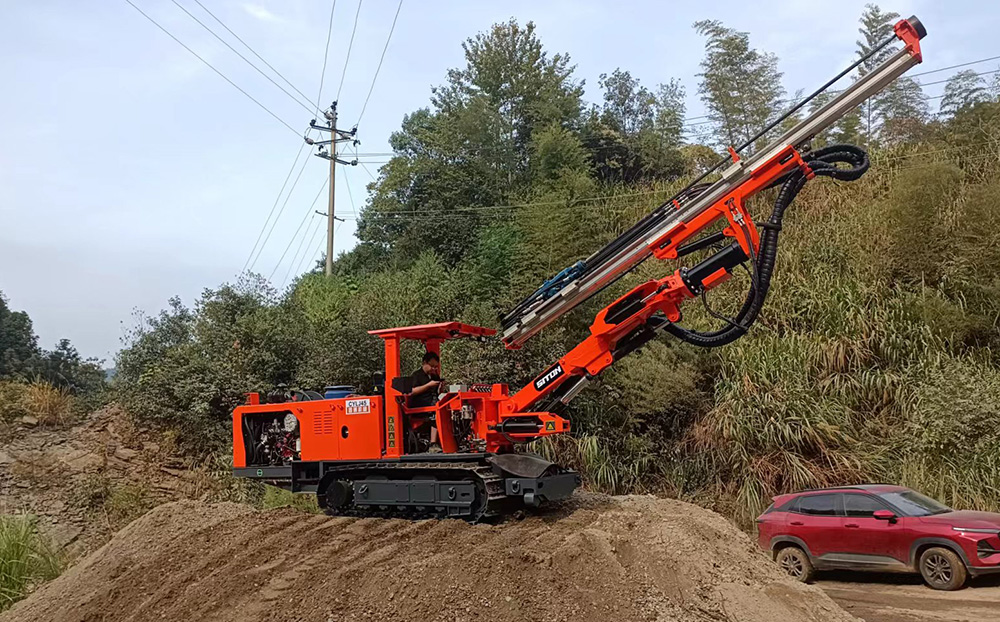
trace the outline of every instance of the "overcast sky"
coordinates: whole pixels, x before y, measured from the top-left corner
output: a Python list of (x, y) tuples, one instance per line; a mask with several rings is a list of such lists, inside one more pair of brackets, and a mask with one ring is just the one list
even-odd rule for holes
[[(0, 0), (0, 286), (13, 308), (29, 312), (44, 347), (69, 337), (84, 355), (111, 359), (136, 308), (155, 314), (175, 294), (191, 305), (202, 290), (232, 279), (243, 267), (302, 142), (298, 136), (313, 116), (254, 71), (168, 0), (132, 1), (296, 130), (280, 124), (122, 0)], [(749, 32), (754, 46), (778, 54), (787, 91), (818, 86), (852, 59), (863, 0), (820, 3), (813, 0), (683, 2), (535, 1), (474, 2), (405, 0), (380, 73), (358, 131), (363, 154), (388, 151), (387, 139), (405, 114), (427, 104), (431, 86), (442, 83), (447, 69), (463, 64), (461, 41), (505, 19), (533, 20), (548, 51), (570, 53), (591, 102), (597, 99), (597, 76), (621, 66), (650, 86), (678, 77), (688, 90), (688, 117), (702, 114), (696, 79), (703, 44), (690, 25), (706, 17)], [(318, 89), (331, 0), (201, 0), (205, 5), (314, 102)], [(1000, 14), (995, 0), (897, 0), (882, 8), (920, 17), (928, 30), (923, 71), (1000, 54), (995, 30)], [(327, 176), (326, 161), (310, 156), (297, 186), (254, 268), (279, 285), (318, 255), (322, 233), (303, 246), (322, 219), (309, 216), (297, 239), (293, 237)], [(342, 127), (357, 122), (397, 8), (397, 0), (363, 0), (340, 98)], [(340, 84), (358, 1), (338, 0), (321, 104), (328, 106)], [(338, 250), (354, 245), (352, 213), (364, 204), (369, 175), (359, 167), (340, 171), (337, 188), (338, 211), (348, 218), (335, 236)], [(192, 0), (177, 1), (222, 35), (228, 34)], [(974, 66), (977, 71), (997, 70), (996, 61)], [(385, 157), (369, 157), (372, 174)], [(941, 85), (927, 87), (926, 95), (940, 95)], [(325, 194), (315, 208), (326, 210)]]

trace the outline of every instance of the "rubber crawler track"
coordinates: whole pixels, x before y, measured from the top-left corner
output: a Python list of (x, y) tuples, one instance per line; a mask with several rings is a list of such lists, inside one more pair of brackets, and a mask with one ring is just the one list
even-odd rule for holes
[[(475, 462), (446, 464), (431, 462), (427, 463), (375, 463), (344, 465), (330, 470), (336, 475), (334, 480), (351, 483), (375, 476), (385, 476), (391, 479), (412, 479), (420, 475), (449, 480), (470, 479), (476, 483), (477, 503), (471, 515), (456, 517), (471, 522), (500, 515), (502, 507), (509, 499), (505, 493), (502, 478), (494, 472), (491, 466)], [(450, 517), (445, 508), (420, 505), (394, 506), (357, 506), (352, 496), (338, 508), (324, 507), (324, 511), (331, 516), (398, 518), (413, 520)]]

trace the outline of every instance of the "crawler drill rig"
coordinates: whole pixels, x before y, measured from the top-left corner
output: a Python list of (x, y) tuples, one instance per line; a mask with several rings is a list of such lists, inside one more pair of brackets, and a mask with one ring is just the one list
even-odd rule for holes
[[(385, 371), (372, 394), (329, 399), (307, 391), (265, 401), (256, 393), (233, 412), (234, 473), (300, 492), (316, 493), (319, 504), (330, 514), (422, 517), (451, 516), (473, 521), (517, 507), (568, 497), (579, 484), (578, 474), (516, 448), (525, 442), (571, 430), (563, 409), (589, 382), (615, 362), (663, 333), (703, 348), (725, 346), (745, 334), (759, 316), (773, 274), (783, 214), (806, 182), (819, 175), (845, 181), (859, 179), (871, 166), (865, 150), (842, 144), (809, 151), (809, 141), (921, 61), (920, 40), (927, 34), (918, 19), (899, 20), (891, 36), (741, 146), (728, 148), (729, 156), (596, 253), (556, 274), (502, 318), (502, 341), (509, 350), (521, 347), (528, 339), (650, 258), (673, 260), (697, 251), (716, 250), (693, 266), (638, 285), (597, 313), (588, 337), (513, 395), (505, 384), (451, 385), (432, 407), (412, 407), (409, 401), (411, 382), (401, 368), (400, 345), (407, 340), (419, 341), (427, 351), (439, 353), (443, 342), (453, 339), (486, 340), (497, 331), (455, 322), (369, 331), (384, 341)], [(718, 330), (704, 333), (680, 326), (680, 304), (724, 283), (738, 266), (748, 267), (751, 285), (740, 310)], [(898, 41), (903, 47), (767, 145), (746, 157), (740, 156), (862, 63)], [(771, 217), (757, 225), (745, 206), (749, 198), (768, 188), (779, 188)], [(429, 426), (437, 427), (442, 453), (427, 452)], [(706, 234), (708, 227), (725, 221), (721, 232)]]

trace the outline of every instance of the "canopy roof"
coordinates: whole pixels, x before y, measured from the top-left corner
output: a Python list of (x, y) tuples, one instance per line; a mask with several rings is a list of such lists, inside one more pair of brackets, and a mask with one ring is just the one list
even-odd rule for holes
[(393, 338), (410, 339), (424, 341), (433, 339), (440, 340), (445, 340), (466, 337), (488, 337), (496, 334), (496, 330), (479, 326), (464, 324), (457, 321), (432, 324), (374, 330), (367, 331), (371, 334), (384, 339)]

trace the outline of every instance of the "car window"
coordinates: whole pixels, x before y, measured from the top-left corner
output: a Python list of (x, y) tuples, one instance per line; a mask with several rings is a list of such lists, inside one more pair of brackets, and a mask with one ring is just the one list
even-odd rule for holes
[(798, 496), (787, 501), (777, 508), (776, 507), (776, 511), (789, 512), (794, 511), (794, 507), (798, 501)]
[(849, 517), (872, 517), (875, 511), (889, 509), (886, 505), (876, 498), (869, 495), (857, 494), (844, 494), (845, 515)]
[(951, 511), (950, 508), (931, 498), (911, 490), (902, 490), (904, 491), (881, 493), (879, 496), (901, 511), (906, 516), (926, 516), (934, 514), (939, 514)]
[(832, 494), (821, 494), (800, 497), (797, 511), (803, 514), (818, 516), (836, 516), (836, 495)]

